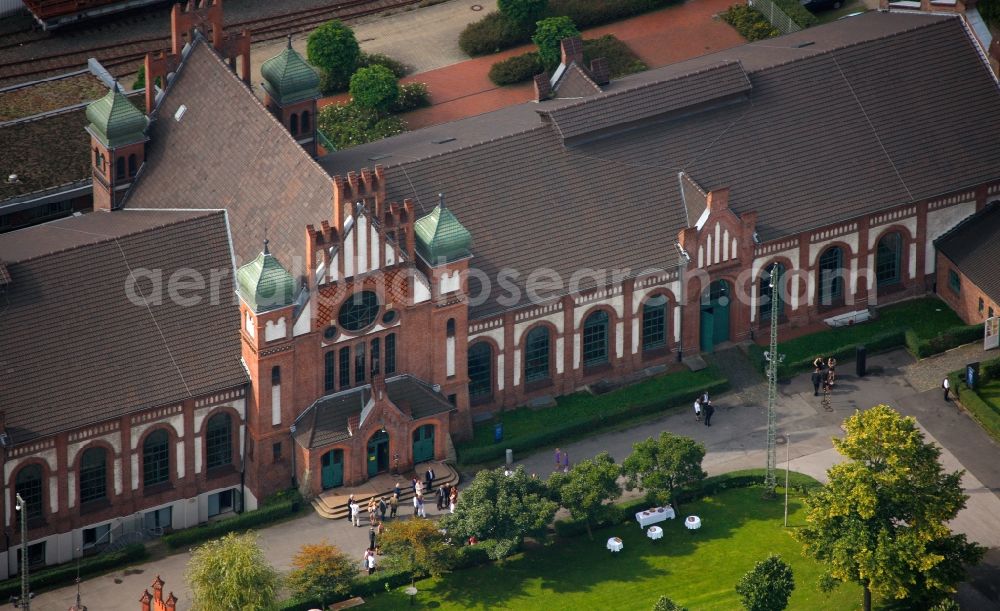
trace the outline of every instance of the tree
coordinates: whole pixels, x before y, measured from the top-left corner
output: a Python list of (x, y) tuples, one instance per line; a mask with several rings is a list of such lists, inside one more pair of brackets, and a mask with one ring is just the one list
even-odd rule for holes
[(687, 611), (685, 607), (680, 606), (667, 596), (661, 596), (653, 606), (652, 611)]
[(320, 68), (324, 76), (324, 90), (333, 91), (344, 91), (347, 87), (351, 76), (357, 68), (360, 56), (360, 48), (353, 31), (339, 20), (332, 20), (316, 28), (309, 36), (307, 43), (307, 57), (310, 63)]
[(293, 570), (288, 574), (286, 581), (289, 588), (297, 597), (311, 601), (319, 601), (324, 609), (327, 601), (335, 597), (345, 597), (349, 594), (351, 586), (358, 574), (358, 563), (325, 540), (320, 543), (303, 545), (292, 559)]
[(186, 576), (194, 597), (193, 608), (197, 611), (230, 611), (235, 608), (244, 611), (261, 611), (271, 608), (275, 603), (280, 582), (278, 572), (268, 564), (258, 544), (256, 535), (250, 531), (244, 534), (230, 533), (218, 539), (209, 541), (194, 549), (188, 564)]
[(700, 467), (705, 454), (705, 446), (692, 439), (664, 431), (658, 438), (650, 438), (634, 444), (632, 453), (623, 461), (622, 470), (626, 478), (626, 488), (630, 490), (637, 488), (646, 491), (651, 500), (658, 503), (669, 503), (677, 510), (676, 493), (680, 488), (698, 483), (708, 475)]
[(833, 440), (834, 447), (849, 460), (828, 469), (828, 483), (807, 497), (807, 525), (795, 535), (803, 542), (807, 554), (828, 564), (830, 585), (851, 580), (864, 588), (864, 611), (871, 611), (872, 595), (889, 599), (905, 599), (923, 609), (940, 602), (965, 576), (964, 565), (977, 563), (984, 550), (961, 535), (953, 535), (947, 525), (965, 505), (967, 498), (959, 485), (963, 472), (945, 473), (939, 461), (941, 450), (934, 443), (926, 443), (913, 418), (903, 417), (884, 404), (858, 412), (845, 421), (846, 436)]
[(772, 554), (766, 559), (757, 563), (753, 569), (744, 574), (736, 586), (736, 590), (742, 600), (743, 605), (747, 611), (781, 611), (787, 607), (788, 601), (795, 586), (791, 567), (777, 555)]
[(579, 36), (580, 34), (572, 20), (565, 16), (545, 18), (538, 22), (532, 41), (538, 46), (539, 54), (546, 69), (551, 69), (559, 64), (561, 56), (560, 42), (564, 39)]
[(350, 79), (350, 93), (354, 102), (362, 107), (371, 109), (380, 114), (386, 113), (395, 103), (399, 96), (399, 85), (396, 77), (388, 68), (379, 65), (358, 69)]
[[(132, 84), (131, 90), (139, 90), (145, 88), (145, 66), (141, 65), (138, 70), (135, 81)], [(159, 76), (155, 79), (154, 83), (156, 87), (162, 87), (162, 80)]]
[(622, 471), (612, 457), (605, 451), (590, 459), (581, 460), (567, 473), (555, 472), (548, 480), (551, 498), (567, 509), (575, 519), (584, 520), (588, 535), (593, 540), (591, 526), (614, 511), (614, 506), (607, 503), (619, 498), (622, 493), (622, 487), (617, 481)]
[(500, 13), (506, 17), (520, 24), (532, 24), (538, 21), (544, 13), (548, 4), (548, 0), (498, 0), (498, 8)]
[(380, 548), (386, 559), (387, 564), (393, 567), (410, 573), (412, 582), (418, 572), (436, 577), (448, 571), (452, 566), (455, 548), (449, 545), (435, 523), (426, 519), (416, 518), (411, 520), (401, 521), (394, 521), (387, 525), (379, 540)]
[(557, 504), (546, 497), (546, 485), (536, 478), (527, 475), (522, 465), (508, 475), (501, 469), (480, 471), (467, 489), (460, 494), (455, 512), (444, 517), (440, 523), (452, 535), (464, 540), (473, 536), (481, 540), (491, 539), (499, 541), (499, 545), (491, 548), (491, 557), (498, 559), (504, 556), (528, 535), (544, 534), (557, 509)]

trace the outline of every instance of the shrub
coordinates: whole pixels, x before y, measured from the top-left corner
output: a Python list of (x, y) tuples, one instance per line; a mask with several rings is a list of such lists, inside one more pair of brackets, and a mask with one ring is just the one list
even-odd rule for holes
[(981, 363), (980, 368), (980, 379), (983, 384), (1000, 378), (1000, 358), (996, 358)]
[(778, 36), (781, 32), (773, 27), (759, 11), (747, 5), (738, 4), (730, 7), (720, 15), (725, 22), (731, 25), (745, 38), (749, 41), (754, 41)]
[[(136, 78), (131, 87), (132, 90), (139, 90), (145, 88), (145, 66), (141, 65), (136, 75)], [(162, 87), (162, 77), (157, 77), (154, 82), (156, 87)]]
[(491, 12), (482, 19), (467, 26), (461, 33), (459, 37), (459, 46), (463, 52), (472, 57), (494, 53), (528, 42), (533, 28), (509, 19), (498, 12)]
[(403, 121), (396, 116), (380, 117), (377, 113), (354, 104), (332, 104), (322, 108), (319, 113), (317, 126), (336, 151), (378, 140), (401, 133), (406, 130)]
[(177, 549), (220, 537), (231, 532), (242, 531), (264, 524), (270, 523), (292, 515), (292, 508), (297, 500), (289, 498), (236, 516), (179, 531), (162, 537), (163, 542), (171, 549)]
[(499, 11), (502, 15), (516, 22), (529, 25), (537, 22), (542, 16), (548, 4), (548, 0), (499, 0), (497, 2)]
[(489, 552), (492, 548), (488, 545), (484, 545), (485, 541), (475, 545), (468, 545), (457, 548), (455, 554), (453, 565), (453, 569), (462, 569), (475, 567), (490, 562)]
[(425, 83), (408, 83), (399, 85), (399, 94), (396, 101), (390, 108), (390, 112), (395, 113), (406, 112), (431, 105), (428, 90)]
[(488, 75), (490, 80), (499, 87), (523, 82), (530, 80), (537, 74), (544, 72), (544, 67), (538, 53), (534, 51), (511, 57), (493, 64)]
[(399, 97), (399, 88), (397, 79), (389, 69), (383, 66), (376, 65), (371, 67), (362, 68), (353, 74), (350, 80), (350, 93), (355, 104), (378, 113), (386, 113)]
[(547, 18), (538, 22), (532, 41), (538, 46), (538, 53), (543, 65), (550, 70), (559, 64), (561, 55), (560, 42), (564, 39), (580, 36), (579, 31), (573, 21), (569, 17), (561, 16)]
[(816, 16), (805, 8), (798, 0), (774, 0), (775, 5), (789, 17), (793, 21), (802, 28), (807, 28), (817, 24), (818, 20)]
[[(79, 569), (81, 578), (116, 569), (145, 560), (149, 555), (144, 545), (140, 543), (133, 543), (119, 550), (81, 559)], [(77, 576), (77, 565), (74, 561), (53, 567), (31, 572), (31, 586), (33, 590), (66, 585), (73, 583)], [(0, 581), (0, 598), (6, 599), (12, 595), (19, 596), (21, 589), (21, 582), (19, 577)]]
[(323, 74), (320, 85), (326, 93), (346, 90), (351, 75), (356, 71), (360, 57), (360, 48), (352, 29), (338, 20), (332, 20), (318, 27), (309, 35), (307, 43), (307, 55), (309, 62), (320, 69)]
[(359, 69), (374, 66), (382, 66), (388, 69), (394, 74), (396, 78), (401, 78), (408, 74), (410, 70), (406, 65), (399, 61), (386, 55), (377, 53), (371, 54), (361, 51), (357, 66)]

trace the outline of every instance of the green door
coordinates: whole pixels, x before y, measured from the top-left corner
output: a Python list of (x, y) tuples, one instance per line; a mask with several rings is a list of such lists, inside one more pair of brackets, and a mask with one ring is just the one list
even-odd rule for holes
[(321, 459), (321, 470), (322, 488), (325, 490), (343, 485), (343, 450), (333, 450), (324, 454)]
[(367, 448), (368, 476), (371, 477), (388, 470), (389, 462), (389, 437), (386, 431), (379, 431), (369, 440)]
[(730, 287), (728, 282), (724, 280), (719, 280), (712, 283), (702, 296), (701, 305), (700, 334), (700, 343), (702, 352), (711, 352), (717, 344), (730, 340), (730, 335), (729, 313), (730, 307)]
[(702, 352), (711, 352), (714, 346), (713, 338), (715, 326), (713, 312), (712, 308), (708, 308), (702, 307), (700, 321), (700, 346)]
[(414, 463), (424, 462), (433, 460), (434, 456), (434, 426), (428, 424), (420, 427), (413, 432), (413, 459)]

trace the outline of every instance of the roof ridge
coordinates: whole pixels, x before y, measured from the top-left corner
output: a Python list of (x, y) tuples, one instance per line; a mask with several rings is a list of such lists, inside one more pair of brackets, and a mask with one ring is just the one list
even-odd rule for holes
[[(847, 42), (825, 49), (758, 68), (749, 72), (753, 74), (805, 60), (820, 57), (854, 47), (869, 44), (930, 27), (940, 26), (953, 23), (952, 19), (945, 19), (953, 15), (937, 13), (931, 14), (917, 12), (913, 13), (906, 12), (907, 15), (922, 15), (936, 18), (925, 23), (915, 25), (895, 31), (882, 33), (877, 36), (863, 40)], [(793, 51), (796, 47), (763, 44), (767, 40), (748, 43), (741, 46), (759, 48), (773, 48)], [(733, 49), (718, 52), (724, 53)], [(953, 18), (960, 18), (957, 14)], [(805, 30), (800, 30), (797, 35)]]
[[(193, 215), (160, 223), (119, 235), (113, 235), (56, 226), (55, 224), (84, 216), (70, 216), (17, 230), (5, 235), (14, 236), (20, 233), (38, 229), (56, 229), (69, 232), (84, 233), (101, 237), (94, 241), (81, 244), (70, 245), (64, 248), (16, 260), (7, 260), (8, 263), (14, 263), (18, 264), (29, 261), (35, 261), (47, 257), (72, 251), (78, 249), (114, 241), (123, 238), (139, 235), (185, 222), (209, 217), (215, 214), (224, 214), (224, 210), (192, 210)], [(123, 212), (138, 213), (146, 212), (161, 213), (166, 211), (155, 209), (119, 209), (111, 212), (90, 212), (87, 216), (95, 214), (119, 214)], [(169, 212), (185, 214), (188, 210), (176, 210)], [(2, 243), (2, 236), (0, 236), (0, 243)]]

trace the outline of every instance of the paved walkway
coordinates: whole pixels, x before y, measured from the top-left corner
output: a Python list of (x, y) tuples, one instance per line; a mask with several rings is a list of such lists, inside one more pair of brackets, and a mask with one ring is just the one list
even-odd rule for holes
[[(850, 363), (842, 363), (833, 400), (833, 412), (824, 411), (814, 396), (807, 373), (796, 377), (779, 388), (778, 419), (780, 436), (790, 441), (777, 450), (780, 467), (788, 460), (791, 468), (823, 480), (827, 469), (841, 459), (831, 446), (831, 438), (841, 435), (840, 423), (856, 409), (886, 402), (904, 414), (914, 416), (929, 438), (944, 446), (942, 460), (947, 470), (966, 469), (963, 485), (971, 499), (952, 525), (954, 529), (993, 549), (984, 564), (975, 569), (973, 581), (962, 586), (959, 596), (964, 608), (985, 609), (1000, 608), (1000, 578), (1000, 449), (963, 410), (943, 401), (938, 388), (922, 391), (906, 381), (915, 370), (937, 371), (936, 375), (954, 368), (954, 359), (964, 360), (963, 353), (949, 353), (915, 363), (905, 351), (900, 350), (870, 358), (871, 374), (861, 380), (853, 376)], [(634, 442), (667, 430), (697, 439), (708, 447), (704, 467), (711, 474), (765, 465), (766, 412), (761, 404), (746, 405), (738, 389), (744, 384), (734, 379), (737, 390), (715, 398), (717, 408), (712, 427), (704, 426), (686, 409), (631, 428), (605, 433), (563, 446), (573, 461), (607, 450), (619, 463), (628, 455)], [(189, 555), (182, 553), (128, 570), (88, 580), (83, 583), (84, 602), (107, 611), (133, 611), (136, 598), (158, 573), (181, 600), (177, 609), (189, 609), (191, 597), (182, 577)], [(312, 515), (260, 530), (260, 542), (275, 568), (287, 571), (291, 558), (302, 544), (326, 539), (359, 558), (367, 542), (367, 528), (352, 528), (346, 520), (331, 521)], [(70, 607), (76, 589), (69, 587), (39, 595), (33, 603), (33, 609), (58, 611)], [(553, 470), (551, 447), (524, 457), (515, 457), (527, 470), (544, 477)], [(429, 505), (431, 516), (439, 512)]]

